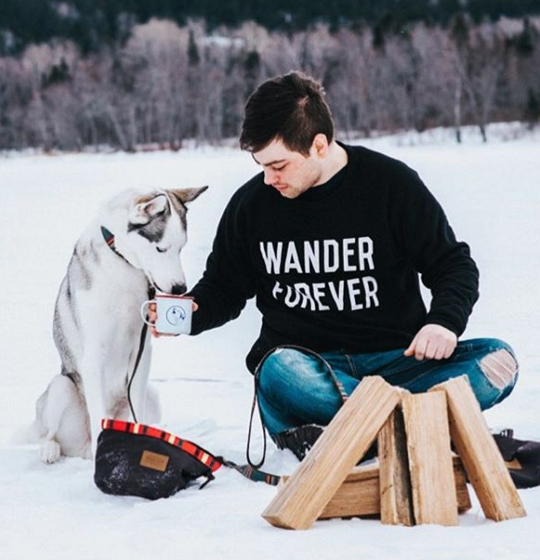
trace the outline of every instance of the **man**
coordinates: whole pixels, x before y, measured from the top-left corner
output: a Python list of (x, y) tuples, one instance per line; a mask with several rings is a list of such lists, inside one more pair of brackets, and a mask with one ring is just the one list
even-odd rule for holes
[[(478, 272), (467, 245), (457, 241), (440, 206), (414, 171), (403, 163), (362, 147), (351, 147), (335, 141), (331, 113), (319, 83), (304, 75), (295, 72), (264, 82), (248, 100), (240, 141), (242, 149), (249, 151), (262, 170), (234, 194), (221, 219), (205, 273), (191, 292), (199, 308), (193, 316), (192, 335), (217, 327), (237, 317), (248, 299), (254, 297), (262, 316), (262, 330), (247, 358), (247, 367), (258, 376), (258, 400), (264, 425), (280, 448), (290, 448), (300, 459), (341, 406), (343, 393), (350, 394), (365, 375), (381, 375), (390, 383), (418, 393), (453, 377), (466, 374), (483, 410), (508, 397), (516, 382), (518, 367), (513, 351), (506, 343), (495, 339), (478, 339), (458, 343), (478, 295)], [(433, 295), (428, 313), (420, 295), (418, 273)]]

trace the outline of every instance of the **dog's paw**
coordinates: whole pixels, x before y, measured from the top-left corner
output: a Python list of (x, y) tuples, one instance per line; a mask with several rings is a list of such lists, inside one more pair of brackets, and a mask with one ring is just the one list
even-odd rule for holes
[(42, 462), (46, 464), (52, 464), (58, 461), (61, 455), (61, 448), (59, 443), (53, 440), (49, 440), (42, 442), (40, 451), (41, 457)]

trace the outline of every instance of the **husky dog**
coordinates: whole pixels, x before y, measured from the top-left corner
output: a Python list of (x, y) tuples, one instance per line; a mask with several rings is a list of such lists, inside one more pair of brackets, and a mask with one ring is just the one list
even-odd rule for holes
[[(85, 230), (76, 245), (56, 301), (53, 329), (55, 343), (61, 358), (61, 374), (54, 377), (46, 390), (37, 401), (33, 431), (41, 443), (41, 460), (46, 463), (54, 463), (63, 455), (90, 458), (95, 452), (101, 419), (107, 417), (129, 419), (127, 385), (133, 372), (139, 348), (143, 324), (139, 310), (152, 288), (168, 293), (181, 294), (186, 291), (186, 282), (179, 255), (187, 240), (186, 223), (186, 204), (198, 197), (207, 187), (189, 189), (156, 190), (148, 192), (124, 191), (105, 205), (95, 221)], [(159, 405), (156, 393), (148, 389), (148, 381), (151, 350), (147, 333), (143, 352), (131, 388), (131, 399), (138, 422), (156, 422), (159, 418)]]

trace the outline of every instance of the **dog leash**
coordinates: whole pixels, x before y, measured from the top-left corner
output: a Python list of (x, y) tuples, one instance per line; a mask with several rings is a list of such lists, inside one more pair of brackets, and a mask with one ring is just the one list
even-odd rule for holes
[(253, 421), (258, 402), (258, 393), (260, 374), (263, 365), (267, 358), (274, 352), (279, 349), (292, 349), (300, 351), (310, 355), (320, 360), (325, 366), (339, 394), (343, 404), (346, 402), (349, 396), (346, 392), (344, 387), (337, 377), (333, 369), (326, 359), (316, 352), (310, 349), (297, 345), (281, 345), (268, 351), (263, 357), (257, 366), (254, 375), (254, 396), (251, 409), (246, 450), (247, 465), (240, 465), (228, 460), (222, 456), (216, 457), (225, 466), (236, 470), (241, 473), (244, 477), (256, 482), (263, 482), (273, 486), (277, 486), (281, 480), (282, 476), (265, 472), (259, 469), (264, 463), (266, 456), (267, 442), (266, 431), (261, 410), (259, 405), (259, 415), (263, 436), (263, 451), (261, 460), (254, 464), (251, 458), (251, 438), (253, 426)]
[[(276, 487), (281, 479), (281, 476), (261, 471), (259, 468), (264, 462), (266, 454), (266, 432), (263, 427), (264, 445), (264, 452), (262, 460), (257, 465), (253, 465), (249, 457), (249, 451), (252, 428), (252, 423), (256, 401), (255, 397), (251, 413), (248, 440), (248, 464), (244, 465), (240, 465), (222, 456), (216, 456), (216, 459), (224, 466), (235, 470), (250, 480), (257, 482), (263, 482)], [(135, 423), (137, 424), (138, 422), (131, 398), (131, 386), (138, 369), (144, 351), (148, 329), (148, 325), (144, 322), (140, 337), (138, 351), (133, 370), (130, 376), (127, 388), (127, 394), (130, 410)], [(101, 233), (108, 247), (118, 256), (131, 266), (131, 264), (116, 248), (114, 234), (109, 230), (101, 225)], [(154, 299), (156, 291), (155, 288), (149, 284), (148, 291), (148, 299)]]
[[(138, 423), (137, 417), (132, 403), (131, 396), (131, 387), (132, 383), (137, 371), (144, 351), (146, 339), (147, 337), (148, 325), (144, 322), (141, 332), (138, 351), (134, 366), (133, 371), (130, 377), (127, 388), (127, 393), (128, 401), (131, 413), (135, 422)], [(149, 285), (148, 288), (148, 299), (151, 300), (155, 297), (156, 291), (153, 286)]]
[[(252, 464), (240, 465), (222, 456), (215, 455), (215, 459), (221, 463), (225, 467), (235, 470), (241, 474), (246, 478), (255, 482), (263, 482), (273, 486), (277, 486), (281, 480), (281, 476), (261, 471), (258, 467), (254, 467)], [(132, 415), (136, 424), (138, 423), (134, 408), (131, 399), (131, 385), (135, 376), (144, 350), (148, 326), (145, 323), (142, 329), (137, 357), (134, 366), (128, 385), (127, 390), (128, 401)], [(153, 299), (156, 290), (149, 286), (149, 299)], [(266, 433), (263, 431), (265, 440), (265, 453), (266, 451)], [(210, 480), (210, 479), (200, 487), (202, 489)], [(264, 458), (258, 466), (262, 465), (264, 461)], [(250, 434), (251, 432), (251, 421), (250, 423)]]
[(101, 226), (101, 232), (104, 239), (109, 248), (118, 256), (128, 264), (128, 265), (133, 266), (117, 249), (115, 243), (115, 238), (113, 233), (109, 230), (103, 226)]
[(321, 361), (326, 368), (340, 397), (343, 405), (349, 397), (343, 385), (337, 377), (332, 367), (327, 360), (318, 353), (308, 348), (302, 346), (290, 344), (286, 344), (270, 349), (263, 357), (257, 366), (254, 373), (254, 394), (249, 422), (247, 443), (246, 448), (246, 456), (249, 467), (256, 472), (264, 463), (266, 456), (267, 443), (266, 432), (260, 406), (258, 407), (259, 411), (259, 416), (263, 437), (263, 451), (261, 460), (254, 464), (251, 458), (251, 439), (253, 424), (253, 419), (258, 402), (259, 380), (262, 367), (269, 356), (277, 350), (284, 349), (293, 349), (310, 355)]
[[(133, 370), (128, 382), (127, 391), (127, 397), (131, 413), (135, 423), (138, 423), (137, 418), (131, 398), (131, 386), (137, 371), (144, 351), (148, 328), (147, 324), (145, 322), (141, 332), (138, 351)], [(113, 233), (105, 227), (101, 225), (100, 229), (103, 237), (108, 247), (119, 257), (130, 266), (134, 266), (117, 250), (115, 243), (115, 238)], [(155, 297), (156, 291), (147, 278), (148, 284), (148, 299), (151, 300)]]

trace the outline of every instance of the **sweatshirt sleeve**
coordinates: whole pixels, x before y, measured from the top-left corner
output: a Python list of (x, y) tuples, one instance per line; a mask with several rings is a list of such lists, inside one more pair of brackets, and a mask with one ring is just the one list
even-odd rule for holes
[(193, 314), (191, 335), (195, 335), (210, 329), (218, 327), (238, 317), (245, 306), (247, 300), (255, 296), (255, 286), (251, 269), (242, 225), (240, 219), (241, 212), (239, 208), (238, 197), (236, 196), (231, 199), (220, 221), (213, 244), (212, 251), (207, 260), (205, 272), (200, 280), (188, 294), (195, 299), (199, 307), (197, 311)]
[(399, 211), (402, 225), (401, 232), (406, 253), (411, 260), (413, 266), (421, 275), (422, 282), (432, 292), (432, 300), (425, 324), (437, 324), (447, 328), (459, 336), (464, 332), (469, 317), (479, 294), (478, 289), (479, 273), (476, 265), (471, 257), (469, 247), (465, 242), (458, 242), (442, 208), (414, 171), (407, 168), (406, 180), (403, 185), (404, 198), (402, 207)]

